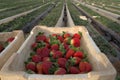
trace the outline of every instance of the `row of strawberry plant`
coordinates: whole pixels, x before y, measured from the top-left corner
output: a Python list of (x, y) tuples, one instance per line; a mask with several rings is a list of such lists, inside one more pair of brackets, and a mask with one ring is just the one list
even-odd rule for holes
[(35, 11), (28, 14), (29, 15), (22, 16), (18, 18), (17, 18), (14, 20), (8, 23), (2, 24), (0, 26), (0, 31), (2, 32), (7, 31), (11, 31), (16, 29), (20, 29), (28, 23), (32, 21), (32, 20), (43, 12), (50, 6), (51, 6), (51, 4), (47, 4), (49, 5), (46, 5), (39, 9)]
[(117, 33), (120, 34), (120, 24), (117, 23), (103, 16), (102, 16), (99, 14), (93, 11), (87, 7), (84, 6), (80, 4), (79, 6), (86, 11), (86, 12), (92, 16), (100, 16), (96, 18), (95, 19), (107, 27), (111, 29)]
[(57, 4), (59, 5), (55, 5), (57, 6), (44, 18), (45, 19), (38, 24), (48, 26), (50, 27), (51, 26), (55, 26), (61, 14), (61, 12), (63, 8), (63, 0), (60, 0), (62, 1)]
[(7, 17), (12, 16), (25, 11), (32, 9), (41, 5), (45, 3), (42, 3), (42, 1), (37, 1), (35, 2), (27, 2), (27, 4), (18, 5), (17, 7), (14, 7), (10, 9), (4, 10), (6, 11), (1, 11), (0, 14), (0, 19), (2, 19)]
[[(89, 25), (88, 26), (88, 21), (84, 21), (79, 18), (79, 16), (81, 16), (83, 15), (79, 12), (78, 11), (69, 1), (68, 3), (68, 7), (73, 20), (76, 26), (77, 25), (81, 25), (85, 26), (88, 30), (91, 36), (95, 42), (96, 44), (100, 49), (103, 53), (107, 54), (111, 54), (116, 57), (117, 56), (116, 53), (115, 49), (113, 49), (111, 45), (110, 45), (106, 39), (104, 39), (104, 38), (101, 34), (100, 36), (100, 32), (99, 34), (95, 29), (91, 28), (93, 26)], [(85, 24), (82, 23), (83, 21), (84, 23)]]

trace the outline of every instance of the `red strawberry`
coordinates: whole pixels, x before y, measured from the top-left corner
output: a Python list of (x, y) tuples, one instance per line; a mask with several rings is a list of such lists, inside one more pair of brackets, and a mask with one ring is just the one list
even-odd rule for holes
[(92, 67), (90, 63), (86, 62), (85, 61), (86, 67), (86, 72), (88, 72), (92, 70)]
[(80, 64), (78, 63), (82, 60), (78, 57), (74, 57), (69, 59), (71, 64), (74, 65)]
[(70, 44), (71, 38), (68, 37), (64, 39), (63, 43)]
[(11, 37), (7, 39), (7, 41), (8, 43), (13, 41), (15, 38), (13, 37)]
[(81, 35), (77, 33), (76, 32), (73, 36), (73, 38), (77, 38), (80, 39), (81, 37)]
[(75, 51), (71, 49), (69, 49), (66, 54), (66, 57), (67, 59), (71, 57), (71, 55), (72, 57)]
[(38, 45), (36, 42), (32, 44), (31, 47), (33, 49), (37, 48), (37, 44)]
[(58, 50), (59, 48), (58, 44), (53, 44), (51, 47), (52, 50)]
[(56, 51), (54, 55), (53, 53), (53, 58), (56, 59), (57, 58), (61, 58), (63, 55), (64, 54), (60, 51)]
[(57, 37), (57, 34), (53, 34), (51, 35)]
[(36, 42), (45, 41), (46, 40), (46, 36), (44, 35), (39, 35), (37, 36), (36, 37)]
[(38, 48), (36, 51), (37, 54), (41, 56), (42, 56), (42, 52), (41, 54), (42, 50), (42, 48)]
[(65, 43), (64, 44), (63, 43), (64, 47), (68, 52), (69, 48), (69, 45)]
[(63, 38), (63, 37), (59, 35), (58, 34), (57, 39), (62, 43), (64, 39)]
[(50, 50), (46, 47), (42, 48), (38, 48), (37, 50), (37, 54), (41, 56), (42, 57), (48, 57), (50, 52)]
[(39, 55), (33, 55), (32, 57), (32, 61), (37, 63), (43, 60), (42, 59)]
[(61, 75), (66, 74), (66, 70), (63, 68), (58, 68), (54, 73), (54, 74), (59, 75)]
[(4, 48), (0, 43), (0, 52), (2, 52)]
[(74, 57), (78, 57), (82, 59), (83, 57), (83, 53), (81, 51), (77, 51), (74, 55)]
[(46, 43), (45, 47), (48, 48), (50, 48), (50, 44), (48, 43)]
[(65, 68), (67, 62), (66, 58), (58, 58), (58, 61), (57, 62), (60, 67)]
[(49, 43), (50, 42), (50, 38), (48, 36), (45, 40), (46, 43)]
[(75, 46), (76, 47), (80, 47), (80, 39), (76, 38), (73, 38), (71, 41), (71, 45)]
[(70, 34), (68, 33), (66, 33), (62, 36), (65, 38), (70, 37)]
[(29, 70), (36, 71), (36, 67), (34, 62), (30, 62), (26, 65), (26, 69)]
[(45, 57), (44, 56), (43, 61), (51, 61), (50, 58), (51, 57)]
[(79, 67), (80, 71), (83, 72), (88, 72), (92, 70), (92, 65), (91, 67), (90, 63), (86, 62), (80, 62)]
[(45, 60), (42, 64), (43, 73), (48, 74), (49, 74), (49, 71), (52, 66), (52, 62), (46, 61)]
[(42, 74), (43, 73), (42, 68), (42, 63), (37, 63), (36, 69), (37, 67), (37, 72), (38, 74)]
[(80, 70), (76, 67), (70, 67), (69, 70), (71, 74), (76, 74), (80, 73)]
[(80, 62), (79, 66), (80, 72), (86, 72), (86, 66), (84, 62)]

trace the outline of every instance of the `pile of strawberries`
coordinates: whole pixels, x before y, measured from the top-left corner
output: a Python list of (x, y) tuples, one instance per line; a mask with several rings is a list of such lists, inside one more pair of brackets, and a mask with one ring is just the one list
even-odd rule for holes
[(11, 43), (14, 39), (14, 37), (11, 37), (7, 39), (4, 43), (0, 43), (0, 52), (2, 52), (5, 48), (5, 47)]
[(68, 74), (77, 74), (90, 72), (92, 69), (92, 67), (87, 58), (87, 55), (83, 49), (81, 49), (80, 44), (81, 39), (82, 35), (81, 32), (76, 33), (72, 35), (63, 31), (63, 33), (61, 34), (52, 34), (47, 37), (43, 32), (39, 32), (37, 36), (36, 37), (35, 42), (31, 45), (31, 49), (34, 51), (30, 53), (30, 57), (28, 59), (25, 63), (25, 67), (27, 72), (29, 73), (38, 74), (55, 74), (59, 75)]

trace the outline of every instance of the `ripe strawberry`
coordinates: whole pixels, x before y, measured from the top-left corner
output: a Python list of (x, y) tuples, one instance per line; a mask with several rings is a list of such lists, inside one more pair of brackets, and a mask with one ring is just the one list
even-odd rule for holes
[(45, 57), (44, 56), (43, 61), (51, 61), (50, 58), (51, 57)]
[(49, 43), (46, 43), (45, 47), (48, 48), (50, 48), (51, 47)]
[(52, 66), (53, 63), (48, 61), (44, 61), (42, 64), (43, 73), (48, 74), (49, 74), (49, 71)]
[(58, 50), (59, 48), (58, 44), (53, 44), (51, 47), (52, 50)]
[(80, 62), (79, 67), (80, 71), (83, 72), (88, 72), (92, 70), (92, 65), (91, 67), (90, 63), (86, 62)]
[(29, 70), (36, 71), (36, 66), (34, 62), (28, 62), (30, 63), (26, 64), (26, 69)]
[(11, 42), (16, 38), (12, 37), (9, 37), (11, 38), (8, 38), (6, 42), (10, 43)]
[(41, 51), (42, 53), (42, 48), (38, 48), (36, 51), (37, 55), (43, 56), (42, 55)]
[(92, 67), (90, 63), (86, 62), (85, 61), (86, 67), (86, 72), (90, 72), (92, 69)]
[(37, 47), (38, 43), (37, 44), (36, 42), (32, 44), (31, 47), (34, 51)]
[(48, 36), (45, 40), (46, 43), (49, 43), (50, 42), (50, 38)]
[(71, 74), (76, 74), (80, 73), (80, 70), (76, 67), (71, 67), (70, 66), (69, 71)]
[(82, 59), (83, 57), (83, 53), (81, 51), (77, 51), (74, 55), (74, 57), (78, 57)]
[(71, 65), (75, 65), (80, 64), (78, 63), (82, 60), (78, 57), (73, 57), (72, 59), (72, 56), (69, 60), (71, 64)]
[(66, 74), (66, 70), (63, 68), (59, 68), (53, 73), (56, 75), (61, 75)]
[(65, 38), (70, 37), (70, 34), (68, 33), (66, 33), (62, 36)]
[(66, 57), (67, 59), (71, 57), (71, 55), (72, 57), (75, 51), (71, 49), (69, 49), (66, 54)]
[(36, 69), (37, 67), (37, 72), (38, 74), (42, 74), (43, 73), (42, 68), (42, 63), (37, 63)]
[(71, 45), (75, 46), (76, 47), (80, 47), (80, 39), (76, 38), (73, 38), (71, 41)]
[(42, 59), (39, 55), (33, 55), (32, 57), (32, 61), (37, 63), (43, 60)]
[(76, 32), (73, 36), (73, 38), (76, 38), (81, 39), (81, 35), (77, 33)]
[(51, 35), (57, 37), (57, 34), (53, 34)]
[(57, 62), (60, 67), (65, 68), (67, 62), (66, 58), (58, 58), (58, 61)]
[(50, 52), (50, 56), (53, 56), (53, 53), (54, 55), (56, 51), (55, 50), (51, 50)]
[(64, 47), (68, 52), (69, 48), (69, 45), (65, 43), (64, 44), (63, 43)]
[(61, 58), (63, 55), (64, 54), (60, 51), (56, 51), (54, 55), (53, 53), (53, 58), (56, 59), (57, 58)]
[(70, 44), (71, 39), (72, 38), (68, 37), (64, 39), (63, 43)]
[(4, 48), (0, 43), (0, 52), (2, 52)]
[(44, 35), (39, 35), (37, 36), (36, 37), (36, 42), (45, 41), (46, 40), (46, 36)]
[(38, 48), (37, 50), (37, 54), (41, 56), (42, 57), (48, 57), (50, 52), (50, 50), (46, 47), (42, 48)]
[(84, 62), (80, 62), (79, 66), (80, 72), (86, 72), (86, 66)]
[(59, 35), (58, 34), (57, 39), (62, 43), (64, 39), (63, 38), (63, 37)]

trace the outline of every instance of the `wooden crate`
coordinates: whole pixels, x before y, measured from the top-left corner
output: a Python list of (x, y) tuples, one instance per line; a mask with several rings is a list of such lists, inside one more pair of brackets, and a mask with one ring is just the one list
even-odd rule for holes
[[(19, 50), (15, 53), (14, 54), (7, 62), (2, 69), (0, 75), (2, 80), (114, 80), (116, 76), (116, 71), (106, 56), (102, 53), (100, 51), (92, 39), (89, 35), (89, 34), (86, 28), (82, 26), (70, 27), (63, 27), (65, 28), (59, 27), (49, 27), (40, 26), (36, 26), (31, 32), (29, 36)], [(62, 31), (68, 32), (72, 34), (76, 32), (81, 31), (83, 35), (83, 36), (81, 40), (81, 45), (84, 50), (88, 52), (88, 58), (91, 64), (92, 64), (93, 70), (91, 72), (84, 74), (77, 74), (57, 75), (51, 75), (33, 74), (29, 74), (25, 72), (25, 67), (24, 63), (27, 59), (28, 58), (31, 51), (31, 44), (35, 41), (35, 37), (38, 33), (40, 31), (45, 32), (46, 35), (54, 33), (62, 33)]]

